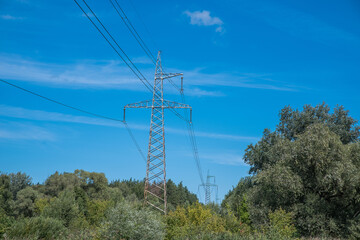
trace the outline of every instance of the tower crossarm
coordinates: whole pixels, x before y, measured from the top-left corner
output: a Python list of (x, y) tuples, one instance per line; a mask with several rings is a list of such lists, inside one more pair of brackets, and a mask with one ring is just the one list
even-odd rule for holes
[(167, 100), (163, 100), (163, 105), (161, 106), (153, 106), (153, 101), (151, 100), (144, 100), (146, 101), (142, 101), (125, 105), (124, 108), (153, 108), (151, 107), (160, 108), (179, 108), (188, 109), (192, 109), (190, 105), (185, 104)]
[(184, 74), (182, 73), (163, 73), (162, 78), (165, 79), (171, 78), (174, 77), (181, 76)]
[(176, 109), (174, 108), (181, 109), (189, 109), (190, 111), (190, 123), (192, 119), (192, 108), (190, 105), (167, 100), (163, 100), (162, 105), (160, 105), (154, 106), (153, 103), (155, 103), (151, 100), (144, 100), (146, 101), (142, 101), (125, 105), (124, 108), (124, 122), (125, 120), (125, 112), (127, 108), (157, 108), (170, 109), (168, 108)]
[(146, 101), (142, 101), (134, 103), (128, 104), (124, 106), (124, 109), (129, 108), (152, 108), (152, 100), (144, 100)]

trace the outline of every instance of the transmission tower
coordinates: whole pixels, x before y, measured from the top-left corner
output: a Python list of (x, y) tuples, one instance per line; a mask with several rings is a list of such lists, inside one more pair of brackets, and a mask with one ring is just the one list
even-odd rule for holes
[[(200, 184), (198, 188), (203, 187), (205, 191), (205, 204), (208, 204), (212, 202), (216, 202), (217, 204), (218, 198), (218, 186), (215, 181), (215, 176), (210, 176), (209, 173), (209, 169), (208, 171), (206, 181), (206, 183), (204, 184)], [(214, 189), (215, 189), (216, 193), (215, 197), (215, 201), (211, 201), (211, 194)], [(213, 182), (210, 181), (213, 179)]]
[[(186, 109), (190, 109), (190, 117), (191, 115), (191, 107), (186, 104), (169, 101), (164, 99), (163, 82), (166, 79), (184, 75), (182, 73), (168, 74), (163, 72), (161, 60), (161, 53), (159, 50), (157, 58), (153, 89), (153, 96), (152, 100), (148, 100), (135, 103), (129, 104), (124, 107), (124, 122), (125, 120), (125, 108), (151, 108), (151, 118), (149, 140), (147, 159), (146, 173), (144, 195), (144, 203), (149, 205), (157, 209), (166, 214), (167, 205), (166, 190), (166, 170), (165, 139), (164, 116), (164, 109), (174, 109), (179, 108)], [(181, 81), (181, 92), (183, 88)]]

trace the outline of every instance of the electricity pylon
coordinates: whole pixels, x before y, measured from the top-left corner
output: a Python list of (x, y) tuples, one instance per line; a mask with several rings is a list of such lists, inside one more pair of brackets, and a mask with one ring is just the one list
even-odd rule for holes
[[(177, 108), (190, 109), (190, 117), (191, 115), (191, 107), (186, 104), (169, 101), (164, 99), (163, 81), (170, 78), (183, 75), (182, 73), (168, 74), (163, 72), (161, 60), (160, 51), (158, 53), (156, 65), (153, 89), (153, 96), (152, 100), (148, 100), (135, 103), (129, 104), (124, 107), (124, 122), (125, 120), (125, 108), (151, 108), (151, 118), (149, 140), (145, 183), (144, 196), (144, 203), (149, 205), (157, 209), (166, 214), (167, 205), (166, 190), (166, 170), (165, 139), (164, 116), (164, 109), (173, 109)], [(183, 90), (182, 81), (181, 83), (181, 91)]]
[[(215, 180), (215, 176), (210, 176), (209, 173), (209, 169), (207, 175), (206, 183), (204, 184), (199, 185), (199, 189), (201, 187), (203, 187), (205, 191), (205, 204), (207, 204), (211, 203), (211, 193), (214, 188), (215, 188), (216, 193), (215, 200), (216, 204), (218, 200), (218, 185), (216, 185)], [(211, 179), (213, 178), (213, 183), (211, 183)]]

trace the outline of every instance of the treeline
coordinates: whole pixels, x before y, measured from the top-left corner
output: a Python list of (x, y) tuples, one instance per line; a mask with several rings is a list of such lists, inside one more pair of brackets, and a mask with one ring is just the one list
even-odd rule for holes
[[(0, 174), (0, 237), (7, 239), (138, 239), (162, 239), (165, 233), (163, 220), (160, 214), (144, 207), (142, 202), (144, 195), (144, 181), (132, 180), (118, 180), (108, 183), (107, 179), (103, 173), (89, 172), (82, 170), (75, 170), (74, 173), (55, 173), (46, 179), (45, 184), (32, 184), (31, 177), (23, 173)], [(190, 206), (198, 201), (196, 195), (192, 193), (181, 183), (176, 184), (171, 180), (167, 180), (168, 206), (171, 211), (180, 206)]]
[(153, 209), (143, 205), (144, 181), (130, 180), (114, 181), (109, 183), (104, 174), (77, 170), (73, 173), (54, 173), (42, 184), (32, 184), (30, 177), (23, 173), (0, 174), (0, 236), (4, 239), (115, 239), (137, 240), (143, 239), (190, 240), (199, 239), (206, 240), (295, 239), (303, 238), (338, 239), (360, 239), (360, 128), (357, 123), (342, 106), (337, 106), (332, 113), (326, 103), (314, 107), (306, 105), (302, 111), (286, 107), (279, 113), (279, 123), (274, 131), (265, 128), (263, 137), (258, 143), (249, 145), (245, 152), (244, 161), (250, 165), (249, 176), (241, 179), (236, 187), (231, 190), (220, 205), (210, 204), (206, 206), (199, 203), (195, 194), (189, 192), (182, 183), (176, 184), (170, 180), (167, 183), (168, 204), (169, 210), (166, 216)]

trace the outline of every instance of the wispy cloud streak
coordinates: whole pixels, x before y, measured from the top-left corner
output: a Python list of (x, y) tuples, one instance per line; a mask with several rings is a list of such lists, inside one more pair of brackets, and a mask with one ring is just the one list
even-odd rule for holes
[(21, 20), (24, 18), (22, 17), (18, 17), (7, 14), (8, 15), (0, 15), (0, 19), (7, 20)]
[[(148, 91), (144, 86), (143, 88), (141, 82), (137, 79), (118, 61), (83, 61), (79, 63), (62, 65), (25, 60), (19, 57), (8, 57), (0, 56), (0, 77), (6, 79), (31, 82), (44, 85), (51, 87), (83, 89), (117, 89), (137, 91)], [(285, 83), (273, 81), (263, 74), (235, 73), (206, 73), (204, 69), (189, 70), (184, 72), (187, 95), (216, 97), (225, 96), (224, 89), (219, 89), (219, 87), (231, 87), (261, 89), (280, 91), (297, 91), (300, 87), (291, 86)], [(142, 70), (146, 76), (151, 76), (147, 79), (152, 79), (152, 75), (153, 68), (145, 64)], [(176, 93), (172, 87), (168, 86), (172, 93)], [(139, 58), (139, 62), (144, 62), (143, 58)], [(177, 68), (170, 71), (179, 72)], [(216, 90), (212, 89), (216, 87)]]
[(205, 159), (209, 160), (215, 163), (223, 165), (238, 166), (246, 166), (248, 165), (244, 163), (243, 156), (239, 154), (229, 153), (223, 152), (225, 153), (217, 154), (202, 154), (202, 158)]
[[(92, 125), (111, 127), (124, 128), (123, 124), (105, 120), (82, 116), (78, 116), (67, 114), (37, 110), (32, 110), (23, 108), (4, 105), (0, 105), (0, 116), (7, 117), (41, 121), (73, 123)], [(226, 134), (207, 132), (203, 132), (199, 131), (195, 133), (198, 137), (202, 137), (206, 138), (227, 140), (234, 141), (242, 141), (249, 142), (256, 141), (259, 139), (257, 137), (245, 136)], [(131, 124), (130, 127), (135, 130), (148, 131), (149, 126), (147, 125)], [(167, 132), (171, 134), (185, 135), (186, 133), (182, 130), (168, 127)]]
[(46, 129), (28, 124), (10, 123), (0, 123), (0, 139), (17, 140), (26, 140), (47, 141), (55, 141), (56, 139), (55, 135), (47, 130)]

